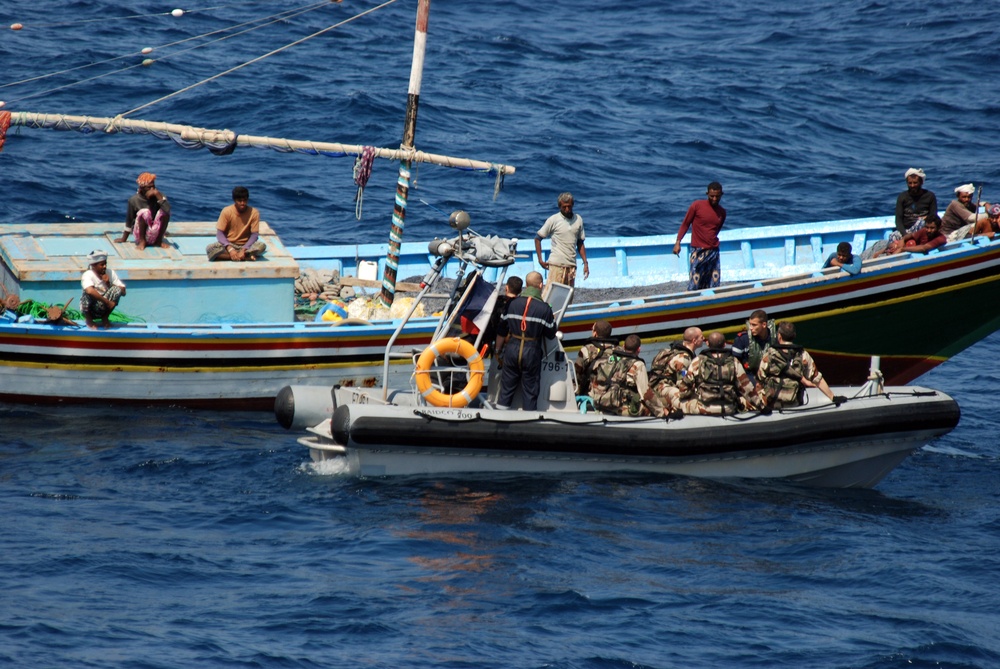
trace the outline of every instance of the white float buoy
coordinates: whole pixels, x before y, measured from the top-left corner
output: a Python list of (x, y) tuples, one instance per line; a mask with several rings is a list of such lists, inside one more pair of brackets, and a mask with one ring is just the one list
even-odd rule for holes
[(146, 47), (141, 50), (141, 54), (146, 55), (152, 52), (154, 50), (150, 47)]
[(155, 61), (152, 59), (147, 58), (142, 61), (142, 66), (147, 67), (152, 65)]
[(5, 102), (5, 101), (0, 100), (0, 108), (4, 107), (6, 103)]
[(184, 10), (178, 8), (171, 11), (171, 15), (174, 17), (178, 18), (184, 15)]

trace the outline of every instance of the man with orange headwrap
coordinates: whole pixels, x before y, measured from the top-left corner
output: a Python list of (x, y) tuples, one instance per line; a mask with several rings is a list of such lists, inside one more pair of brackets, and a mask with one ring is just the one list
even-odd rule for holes
[(155, 187), (156, 175), (145, 171), (137, 177), (137, 193), (128, 199), (125, 228), (119, 242), (124, 243), (134, 231), (136, 245), (141, 250), (149, 246), (166, 246), (164, 239), (170, 216), (170, 204), (166, 196)]

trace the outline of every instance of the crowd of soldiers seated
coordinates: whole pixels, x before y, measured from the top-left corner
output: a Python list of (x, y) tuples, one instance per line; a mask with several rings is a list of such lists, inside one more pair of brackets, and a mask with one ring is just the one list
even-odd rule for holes
[(815, 387), (838, 406), (845, 399), (833, 394), (808, 352), (795, 344), (796, 332), (793, 322), (770, 322), (765, 312), (757, 310), (747, 320), (747, 330), (739, 335), (730, 348), (722, 332), (712, 332), (706, 338), (698, 327), (688, 327), (683, 334), (683, 338), (658, 352), (648, 370), (640, 354), (641, 340), (636, 334), (627, 336), (621, 346), (606, 320), (594, 323), (591, 341), (581, 349), (575, 362), (578, 395), (587, 395), (599, 412), (627, 416), (649, 416), (678, 418), (685, 414), (730, 415), (747, 411), (768, 411), (800, 405), (806, 387)]

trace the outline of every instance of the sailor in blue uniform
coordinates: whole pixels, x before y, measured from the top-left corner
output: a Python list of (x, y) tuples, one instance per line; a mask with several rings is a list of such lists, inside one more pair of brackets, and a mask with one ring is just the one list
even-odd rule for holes
[(529, 411), (536, 410), (540, 387), (541, 364), (544, 353), (542, 338), (552, 340), (556, 333), (556, 322), (551, 307), (541, 299), (542, 275), (536, 271), (526, 274), (526, 286), (521, 294), (510, 300), (505, 313), (498, 326), (497, 334), (504, 339), (500, 358), (503, 362), (500, 391), (497, 402), (498, 408), (510, 408), (516, 391), (520, 385), (522, 392), (522, 409)]

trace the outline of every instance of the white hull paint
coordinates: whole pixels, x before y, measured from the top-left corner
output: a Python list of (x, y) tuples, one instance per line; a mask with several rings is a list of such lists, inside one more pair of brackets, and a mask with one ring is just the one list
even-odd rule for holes
[(470, 451), (452, 447), (424, 449), (353, 447), (347, 455), (341, 447), (324, 447), (315, 436), (302, 438), (299, 443), (309, 446), (313, 462), (335, 459), (347, 462), (345, 473), (369, 477), (392, 476), (425, 476), (494, 473), (525, 474), (594, 473), (646, 473), (680, 475), (714, 479), (737, 478), (783, 479), (820, 487), (871, 488), (910, 454), (938, 435), (933, 432), (915, 432), (890, 438), (827, 443), (802, 448), (760, 453), (732, 453), (709, 457), (676, 458), (666, 461), (661, 458), (627, 458), (611, 456), (575, 456), (541, 452), (528, 454), (505, 451)]
[(418, 398), (404, 394), (395, 395), (393, 404), (383, 404), (364, 391), (337, 391), (338, 410), (323, 404), (323, 393), (299, 393), (303, 421), (318, 423), (298, 442), (308, 447), (315, 463), (339, 462), (339, 472), (363, 476), (428, 476), (470, 474), (650, 473), (715, 478), (754, 478), (781, 479), (822, 487), (872, 487), (907, 456), (933, 439), (949, 432), (960, 419), (957, 404), (947, 395), (921, 387), (886, 387), (880, 392), (833, 389), (851, 398), (842, 406), (835, 406), (813, 388), (806, 392), (806, 405), (765, 415), (752, 412), (729, 416), (687, 416), (679, 420), (623, 417), (563, 410), (531, 412), (421, 406)]

